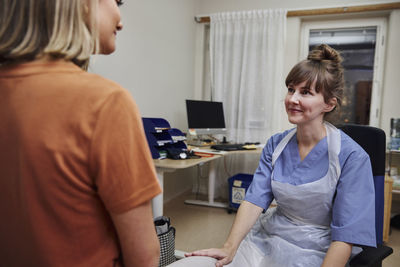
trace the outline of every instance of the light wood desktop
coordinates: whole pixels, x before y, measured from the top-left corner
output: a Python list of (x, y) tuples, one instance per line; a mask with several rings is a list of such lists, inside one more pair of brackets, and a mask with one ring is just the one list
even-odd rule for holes
[[(154, 162), (156, 169), (158, 180), (159, 178), (160, 185), (163, 189), (164, 179), (164, 172), (173, 172), (178, 169), (182, 169), (191, 167), (206, 163), (209, 164), (209, 171), (208, 175), (209, 179), (208, 184), (208, 201), (192, 200), (186, 200), (185, 203), (189, 204), (210, 206), (212, 207), (227, 208), (227, 203), (216, 202), (214, 201), (215, 191), (215, 181), (217, 177), (217, 172), (215, 166), (215, 160), (234, 154), (239, 153), (247, 154), (250, 153), (261, 153), (262, 148), (258, 148), (254, 150), (239, 150), (219, 153), (215, 154), (211, 157), (203, 157), (196, 159), (172, 160), (174, 159), (155, 159)], [(152, 203), (153, 213), (153, 217), (163, 216), (163, 192), (153, 199)], [(201, 147), (200, 149), (203, 151), (207, 151), (212, 152), (213, 150), (208, 147)], [(189, 148), (193, 150), (193, 147)]]
[(391, 212), (392, 200), (392, 192), (393, 180), (390, 176), (386, 174), (385, 176), (384, 197), (384, 216), (383, 235), (383, 239), (384, 243), (389, 241), (390, 227)]

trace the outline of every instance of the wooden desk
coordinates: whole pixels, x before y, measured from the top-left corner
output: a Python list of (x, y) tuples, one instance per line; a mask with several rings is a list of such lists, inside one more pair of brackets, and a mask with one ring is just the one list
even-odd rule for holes
[[(228, 208), (228, 203), (215, 202), (214, 200), (215, 194), (215, 187), (216, 173), (215, 162), (210, 162), (209, 170), (208, 193), (208, 201), (198, 200), (193, 199), (185, 200), (184, 203), (186, 204), (206, 206), (210, 207), (223, 208)], [(227, 156), (229, 156), (235, 154), (259, 154), (262, 152), (262, 148), (259, 148), (255, 149), (243, 150), (225, 151), (221, 151), (222, 153), (220, 158)], [(207, 148), (202, 148), (202, 150), (211, 150), (213, 149)]]
[(392, 196), (392, 190), (393, 180), (390, 176), (386, 175), (385, 176), (384, 197), (384, 216), (383, 235), (383, 239), (384, 243), (389, 241), (390, 223), (391, 216)]
[[(223, 156), (220, 155), (215, 155), (212, 157), (204, 157), (197, 159), (174, 160), (170, 159), (163, 159), (161, 160), (157, 159), (153, 160), (156, 167), (156, 171), (159, 182), (162, 189), (163, 189), (164, 179), (164, 172), (172, 172), (178, 169), (182, 169), (192, 167), (201, 164), (207, 163), (211, 163), (215, 160)], [(163, 192), (158, 195), (152, 200), (152, 204), (153, 216), (156, 217), (163, 215)], [(210, 164), (209, 177), (213, 177), (208, 180), (214, 179), (215, 184), (215, 171), (214, 164)]]
[[(215, 165), (215, 161), (229, 155), (236, 154), (261, 153), (262, 147), (254, 150), (241, 150), (225, 152), (220, 154), (216, 154), (211, 157), (204, 157), (197, 159), (174, 160), (170, 159), (154, 160), (154, 163), (156, 167), (157, 176), (159, 180), (161, 186), (163, 189), (164, 177), (164, 172), (172, 172), (178, 169), (182, 169), (191, 167), (206, 163), (209, 164), (208, 183), (208, 201), (192, 200), (186, 200), (185, 203), (188, 204), (200, 205), (223, 208), (227, 208), (228, 207), (227, 203), (216, 202), (214, 201), (215, 193), (215, 183), (217, 176), (217, 171)], [(163, 192), (153, 199), (152, 203), (153, 215), (155, 217), (163, 215)], [(206, 147), (202, 147), (201, 150), (212, 150)]]

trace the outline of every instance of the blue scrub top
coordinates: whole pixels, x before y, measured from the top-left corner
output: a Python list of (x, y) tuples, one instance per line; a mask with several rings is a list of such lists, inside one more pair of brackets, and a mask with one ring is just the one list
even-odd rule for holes
[[(341, 174), (338, 182), (332, 210), (331, 236), (332, 240), (367, 246), (376, 246), (375, 223), (375, 195), (371, 164), (368, 154), (344, 132), (340, 131), (341, 135), (341, 150), (339, 154), (339, 161), (341, 168)], [(297, 144), (296, 135), (294, 135), (275, 162), (274, 169), (276, 181), (297, 185), (313, 182), (322, 178), (327, 174), (329, 161), (327, 139), (323, 138), (310, 152), (303, 161), (301, 161)], [(246, 194), (245, 200), (254, 204), (264, 209), (268, 208), (274, 197), (271, 188), (272, 156), (274, 150), (279, 143), (290, 131), (286, 131), (271, 137), (264, 148), (252, 182)]]

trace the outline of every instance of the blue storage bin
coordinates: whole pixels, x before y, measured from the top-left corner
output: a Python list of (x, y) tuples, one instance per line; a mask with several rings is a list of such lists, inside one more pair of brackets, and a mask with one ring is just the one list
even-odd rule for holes
[(240, 173), (228, 178), (229, 192), (229, 207), (236, 209), (238, 209), (242, 201), (244, 200), (247, 190), (251, 183), (253, 179), (253, 175), (249, 174), (246, 174)]
[(389, 148), (388, 146), (389, 150), (400, 150), (400, 138), (398, 137), (390, 137)]

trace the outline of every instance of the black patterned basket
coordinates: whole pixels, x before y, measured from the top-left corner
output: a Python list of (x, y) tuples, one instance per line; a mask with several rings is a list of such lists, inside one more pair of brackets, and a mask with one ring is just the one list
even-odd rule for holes
[(168, 265), (176, 261), (175, 254), (175, 228), (173, 227), (169, 227), (168, 231), (165, 233), (157, 235), (160, 243), (160, 260), (159, 267), (163, 267)]

